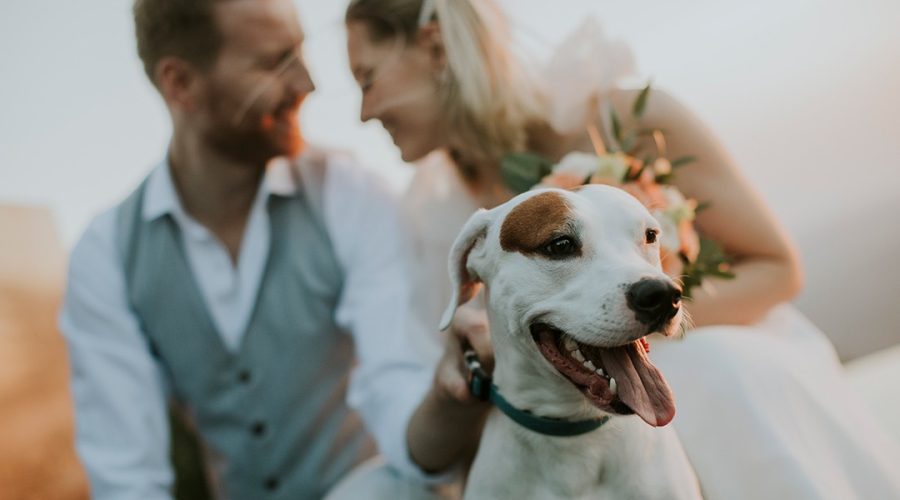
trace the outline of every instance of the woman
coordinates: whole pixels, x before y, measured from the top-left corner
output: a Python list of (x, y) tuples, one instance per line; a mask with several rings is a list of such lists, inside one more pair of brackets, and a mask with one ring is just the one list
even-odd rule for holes
[[(681, 342), (656, 341), (653, 346), (653, 361), (669, 379), (680, 410), (674, 424), (708, 498), (738, 499), (779, 498), (900, 498), (900, 484), (887, 473), (898, 454), (884, 446), (870, 416), (861, 411), (842, 376), (834, 351), (821, 333), (786, 303), (798, 293), (802, 279), (797, 253), (776, 220), (713, 137), (694, 116), (669, 95), (654, 90), (640, 126), (666, 130), (669, 156), (695, 155), (700, 161), (679, 171), (674, 183), (687, 196), (710, 203), (711, 208), (697, 215), (697, 230), (722, 244), (736, 259), (733, 269), (737, 279), (712, 281), (714, 291), (698, 290), (687, 306), (696, 328)], [(528, 77), (511, 53), (507, 34), (499, 9), (489, 0), (352, 0), (346, 15), (351, 68), (363, 92), (361, 119), (378, 119), (393, 138), (405, 161), (421, 161), (406, 201), (419, 246), (420, 311), (423, 320), (436, 325), (449, 296), (446, 260), (449, 247), (465, 220), (477, 207), (493, 207), (513, 196), (504, 185), (499, 170), (500, 157), (512, 151), (530, 151), (554, 160), (573, 150), (591, 151), (591, 139), (582, 126), (573, 130), (552, 126), (551, 86), (541, 91)], [(636, 90), (611, 88), (596, 95), (600, 102), (582, 102), (580, 109), (627, 109), (636, 96)], [(479, 325), (478, 313), (470, 311), (454, 331), (471, 342), (472, 325)], [(588, 119), (608, 138), (601, 114), (594, 111)]]

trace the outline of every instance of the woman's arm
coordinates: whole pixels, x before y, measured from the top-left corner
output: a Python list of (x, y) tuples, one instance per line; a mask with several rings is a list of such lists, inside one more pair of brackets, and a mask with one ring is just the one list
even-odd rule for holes
[[(736, 279), (728, 280), (706, 277), (709, 286), (693, 291), (693, 298), (687, 307), (696, 326), (715, 324), (747, 324), (757, 321), (775, 305), (793, 298), (802, 287), (802, 273), (798, 255), (792, 243), (760, 196), (743, 176), (733, 161), (706, 126), (692, 113), (667, 93), (654, 89), (650, 95), (641, 126), (662, 129), (665, 134), (669, 158), (673, 159), (688, 155), (696, 157), (697, 161), (679, 168), (673, 182), (687, 196), (709, 204), (709, 208), (697, 214), (696, 227), (701, 234), (718, 242), (736, 260), (732, 267)], [(619, 111), (628, 110), (638, 91), (620, 91), (613, 96), (613, 104)]]
[(407, 431), (407, 441), (412, 459), (427, 472), (444, 471), (454, 466), (468, 467), (474, 458), (486, 417), (491, 406), (487, 403), (478, 400), (469, 393), (462, 345), (473, 348), (486, 370), (490, 373), (493, 367), (493, 350), (491, 346), (486, 311), (464, 305), (457, 310), (457, 314), (447, 334), (444, 352), (435, 372), (431, 389), (411, 418)]

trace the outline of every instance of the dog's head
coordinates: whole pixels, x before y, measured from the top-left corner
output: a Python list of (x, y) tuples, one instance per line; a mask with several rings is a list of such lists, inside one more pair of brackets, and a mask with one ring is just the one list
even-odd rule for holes
[(547, 401), (547, 397), (586, 400), (605, 414), (637, 414), (651, 425), (665, 425), (675, 416), (673, 397), (665, 379), (648, 360), (644, 336), (656, 332), (671, 336), (679, 329), (682, 317), (681, 290), (660, 270), (659, 225), (642, 204), (624, 191), (608, 186), (588, 185), (575, 192), (552, 189), (527, 192), (492, 210), (480, 210), (469, 219), (454, 244), (450, 256), (450, 271), (455, 294), (442, 320), (442, 329), (448, 326), (457, 307), (474, 297), (481, 282), (487, 286), (492, 338), (496, 359), (495, 379), (506, 369), (506, 378), (539, 375), (544, 386), (550, 378), (550, 390), (542, 395), (532, 394), (531, 401)]

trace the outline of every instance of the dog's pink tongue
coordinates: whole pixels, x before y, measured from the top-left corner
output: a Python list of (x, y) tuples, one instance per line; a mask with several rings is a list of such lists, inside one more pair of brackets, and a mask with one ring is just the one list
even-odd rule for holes
[(673, 395), (667, 383), (659, 371), (649, 361), (646, 354), (635, 342), (626, 346), (600, 350), (602, 362), (608, 374), (616, 380), (619, 398), (649, 424), (655, 426), (667, 425), (675, 415), (675, 408)]

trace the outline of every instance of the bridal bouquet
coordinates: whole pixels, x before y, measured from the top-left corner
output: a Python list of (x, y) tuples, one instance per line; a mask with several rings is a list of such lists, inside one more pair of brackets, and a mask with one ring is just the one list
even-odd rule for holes
[[(695, 215), (706, 206), (686, 197), (671, 182), (677, 169), (694, 161), (694, 157), (666, 158), (665, 138), (662, 131), (654, 129), (625, 129), (614, 109), (610, 108), (609, 119), (613, 145), (605, 146), (595, 126), (588, 124), (588, 130), (594, 143), (595, 153), (571, 152), (555, 165), (543, 158), (529, 153), (515, 153), (506, 156), (500, 165), (505, 184), (518, 194), (534, 187), (555, 187), (571, 189), (584, 184), (604, 184), (618, 187), (631, 194), (645, 205), (661, 224), (661, 259), (663, 270), (672, 276), (682, 280), (685, 296), (690, 297), (690, 289), (701, 284), (705, 276), (732, 278), (728, 257), (716, 242), (700, 237), (694, 227)], [(649, 84), (636, 98), (631, 110), (634, 123), (638, 123), (650, 94)]]

